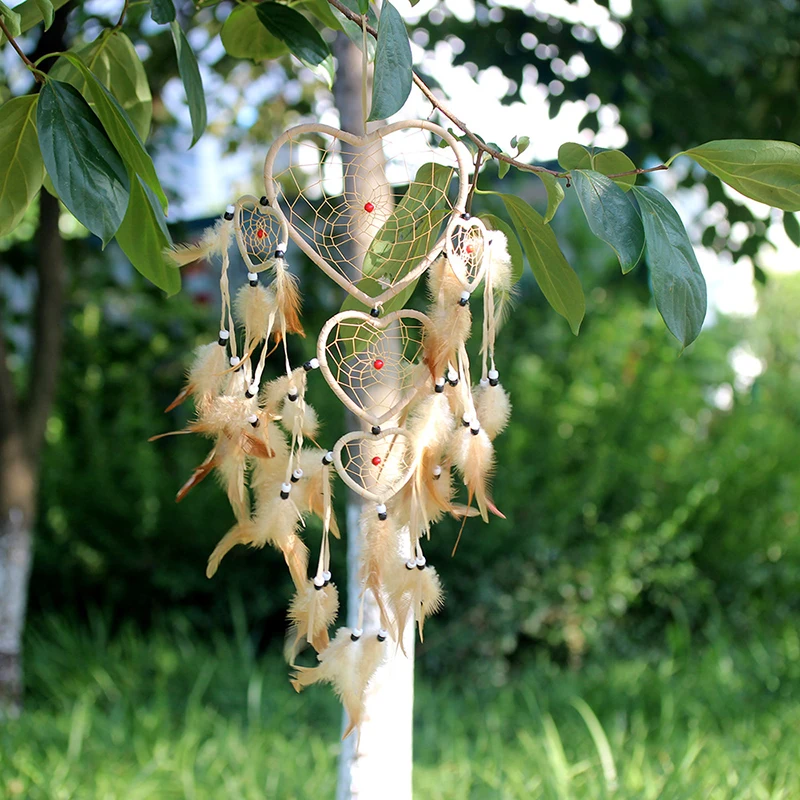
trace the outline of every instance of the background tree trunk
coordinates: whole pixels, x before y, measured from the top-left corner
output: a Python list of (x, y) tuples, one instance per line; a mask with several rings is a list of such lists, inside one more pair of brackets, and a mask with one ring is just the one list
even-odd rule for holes
[[(414, 641), (414, 620), (403, 632), (406, 655), (398, 648), (376, 674), (368, 689), (365, 716), (359, 735), (354, 733), (343, 742), (338, 773), (337, 800), (410, 800), (412, 793), (412, 757)], [(343, 34), (339, 34), (334, 46), (337, 68), (334, 94), (342, 129), (357, 134), (364, 134), (361, 97), (362, 54)], [(347, 586), (348, 626), (357, 628), (361, 596), (359, 567), (364, 535), (359, 524), (363, 505), (361, 498), (351, 492), (348, 497), (346, 526), (348, 577)], [(350, 170), (345, 193), (351, 196), (366, 196), (370, 190), (368, 168), (379, 171), (380, 165), (363, 163), (364, 170)], [(364, 631), (376, 631), (380, 626), (378, 607), (370, 591), (364, 599)], [(354, 241), (348, 257), (357, 264), (370, 242)], [(359, 423), (351, 416), (351, 429)], [(350, 158), (359, 160), (359, 153), (355, 151)]]
[(40, 454), (47, 422), (55, 395), (62, 345), (62, 314), (65, 278), (63, 243), (59, 229), (59, 202), (43, 189), (40, 195), (40, 219), (36, 240), (38, 244), (37, 268), (38, 284), (34, 318), (35, 338), (27, 397), (20, 403), (8, 366), (3, 326), (0, 317), (0, 714), (17, 715), (21, 709), (23, 684), (22, 647), (36, 510)]

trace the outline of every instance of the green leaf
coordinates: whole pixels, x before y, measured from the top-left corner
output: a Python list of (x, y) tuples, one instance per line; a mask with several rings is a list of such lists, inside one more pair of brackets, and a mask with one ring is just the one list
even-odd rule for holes
[(62, 56), (69, 61), (81, 74), (85, 81), (89, 96), (85, 98), (99, 118), (109, 138), (129, 169), (141, 177), (157, 196), (165, 212), (168, 207), (168, 201), (158, 178), (151, 158), (134, 128), (128, 115), (109, 91), (86, 66), (76, 54), (66, 53)]
[(404, 195), (377, 233), (364, 257), (362, 271), (365, 276), (376, 277), (388, 276), (393, 281), (415, 266), (415, 262), (427, 254), (435, 244), (442, 221), (449, 213), (447, 191), (455, 171), (449, 166), (426, 163), (420, 167)]
[(193, 130), (192, 147), (199, 139), (205, 130), (207, 122), (207, 112), (205, 96), (199, 68), (194, 54), (184, 33), (177, 22), (173, 21), (170, 26), (177, 57), (179, 73), (185, 89)]
[(783, 223), (785, 231), (790, 240), (797, 246), (800, 247), (800, 225), (796, 217), (790, 212), (785, 212), (783, 216)]
[(325, 27), (330, 28), (335, 31), (343, 29), (333, 7), (325, 0), (301, 0), (293, 5), (294, 10), (306, 10), (322, 22)]
[(645, 244), (644, 231), (641, 219), (634, 206), (623, 191), (613, 180), (595, 171), (576, 170), (572, 172), (573, 183), (580, 203), (592, 232), (610, 246), (619, 260), (623, 273), (627, 273), (637, 265), (643, 254)]
[(165, 24), (170, 23), (176, 20), (176, 12), (173, 0), (150, 0), (150, 8), (153, 21), (159, 24)]
[(560, 165), (565, 171), (569, 171), (573, 169), (592, 169), (592, 158), (591, 154), (587, 148), (577, 143), (565, 143), (560, 146), (557, 157)]
[(51, 0), (35, 0), (37, 6), (42, 16), (44, 23), (44, 28), (45, 30), (49, 29), (52, 24), (54, 19), (55, 11)]
[[(323, 4), (329, 8), (338, 22), (341, 28), (352, 42), (361, 50), (363, 50), (364, 41), (363, 32), (360, 26), (347, 18), (339, 11), (328, 4), (327, 0), (314, 0)], [(370, 62), (374, 60), (376, 45), (375, 39), (368, 34), (366, 38), (367, 50), (367, 55)], [(370, 7), (367, 16), (367, 23), (376, 29), (378, 25), (378, 19), (372, 7)], [(342, 0), (342, 4), (356, 13), (358, 13), (358, 8), (356, 0)]]
[(26, 95), (11, 99), (0, 107), (0, 237), (10, 233), (21, 221), (28, 207), (40, 190), (45, 173), (38, 142), (35, 119), (38, 95)]
[(548, 202), (546, 211), (544, 217), (544, 222), (549, 223), (553, 218), (560, 204), (565, 196), (564, 188), (555, 176), (545, 172), (536, 172), (537, 177), (544, 183), (547, 194)]
[(585, 313), (585, 297), (578, 277), (566, 260), (558, 245), (554, 232), (538, 213), (524, 201), (514, 195), (500, 194), (521, 242), (537, 282), (545, 297), (553, 308), (568, 321), (573, 332), (577, 335)]
[[(130, 39), (123, 32), (110, 30), (103, 33), (94, 42), (74, 52), (116, 99), (129, 116), (141, 139), (145, 141), (149, 133), (152, 116), (152, 97), (144, 67)], [(85, 77), (66, 59), (60, 57), (49, 73), (52, 77), (71, 84), (83, 94), (87, 94)]]
[(412, 82), (412, 60), (410, 44), (405, 24), (401, 16), (388, 0), (384, 0), (378, 26), (377, 47), (375, 61), (371, 109), (368, 121), (382, 120), (389, 117), (401, 109), (410, 93)]
[(171, 243), (164, 216), (156, 196), (138, 176), (131, 176), (131, 189), (129, 203), (123, 220), (117, 232), (116, 240), (137, 271), (169, 295), (175, 294), (180, 288), (181, 282), (179, 270), (168, 265), (164, 256), (164, 251)]
[(329, 48), (318, 32), (304, 16), (291, 8), (274, 2), (261, 2), (256, 7), (257, 16), (262, 25), (274, 36), (284, 42), (295, 56), (310, 66), (318, 66), (331, 55)]
[(16, 38), (20, 36), (22, 31), (21, 26), (22, 21), (21, 16), (16, 10), (13, 10), (0, 1), (0, 15), (3, 19), (4, 23), (8, 29), (11, 36)]
[(673, 156), (667, 164), (680, 154), (687, 155), (702, 167), (733, 188), (750, 198), (785, 211), (800, 211), (800, 146), (788, 142), (764, 140), (723, 140), (713, 141)]
[(530, 138), (527, 136), (522, 136), (517, 138), (516, 146), (519, 154), (523, 153), (530, 145)]
[(656, 305), (668, 328), (685, 348), (699, 335), (706, 312), (707, 304), (706, 284), (687, 234), (679, 215), (663, 194), (649, 187), (633, 187), (641, 212), (646, 244), (646, 253)]
[[(629, 172), (636, 169), (635, 165), (627, 155), (621, 151), (615, 150), (608, 150), (596, 153), (593, 157), (593, 169), (598, 172), (604, 175), (616, 175), (620, 173)], [(631, 174), (611, 179), (626, 192), (636, 183), (636, 174)]]
[(40, 92), (37, 113), (37, 125), (41, 152), (46, 169), (60, 198), (75, 217), (106, 244), (113, 237), (124, 218), (128, 203), (130, 185), (126, 169), (120, 156), (109, 139), (97, 117), (75, 88), (68, 84), (49, 79)]
[(491, 214), (482, 214), (480, 218), (492, 230), (500, 231), (504, 233), (508, 241), (508, 250), (511, 258), (512, 270), (512, 279), (514, 285), (521, 279), (524, 270), (524, 258), (522, 249), (517, 236), (512, 227), (503, 220), (496, 216)]
[(510, 168), (510, 164), (506, 161), (498, 160), (498, 178), (502, 180), (508, 172)]
[(314, 75), (326, 84), (328, 89), (332, 91), (335, 77), (335, 64), (332, 54), (320, 64), (316, 66), (309, 66), (309, 68)]
[[(27, 0), (17, 6), (12, 10), (20, 16), (20, 33), (24, 33), (39, 24), (44, 20), (42, 10), (39, 6), (37, 0)], [(70, 0), (51, 0), (51, 4), (54, 10), (56, 10), (65, 5)], [(0, 34), (0, 44), (4, 41), (5, 37)]]
[[(358, 6), (359, 12), (362, 16), (366, 14), (369, 10), (370, 4), (369, 0), (357, 0), (357, 4)], [(414, 4), (412, 1), (412, 5)]]
[(277, 58), (289, 52), (288, 47), (271, 33), (261, 23), (254, 5), (241, 5), (235, 7), (223, 25), (221, 33), (221, 40), (228, 54), (236, 58), (250, 59), (256, 62)]

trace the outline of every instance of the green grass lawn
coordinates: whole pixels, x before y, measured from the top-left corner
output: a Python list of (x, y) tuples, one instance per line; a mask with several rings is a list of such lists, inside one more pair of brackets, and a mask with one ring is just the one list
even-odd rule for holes
[[(456, 676), (418, 678), (415, 738), (415, 797), (424, 800), (523, 798), (653, 798), (787, 800), (800, 798), (800, 641), (794, 629), (765, 641), (733, 642), (720, 635), (695, 652), (684, 642), (680, 656), (590, 664), (579, 671), (560, 670), (544, 661), (513, 672), (506, 686), (480, 686)], [(188, 798), (192, 800), (334, 798), (340, 708), (327, 688), (314, 687), (298, 697), (288, 685), (285, 666), (275, 654), (256, 658), (240, 620), (239, 637), (199, 637), (186, 624), (164, 624), (146, 636), (129, 628), (109, 640), (102, 623), (83, 630), (54, 619), (29, 631), (27, 656), (29, 699), (22, 719), (0, 723), (0, 797), (57, 800)]]

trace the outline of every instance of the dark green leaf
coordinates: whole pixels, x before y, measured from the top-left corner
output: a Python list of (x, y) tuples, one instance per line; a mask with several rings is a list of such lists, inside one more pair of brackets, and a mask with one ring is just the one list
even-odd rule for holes
[(524, 261), (523, 252), (517, 236), (512, 227), (503, 220), (496, 216), (491, 214), (482, 214), (481, 219), (492, 230), (504, 232), (508, 242), (508, 249), (511, 259), (513, 284), (515, 284), (521, 279), (524, 269)]
[(151, 158), (145, 149), (128, 116), (118, 102), (108, 90), (86, 66), (76, 54), (66, 53), (62, 56), (69, 61), (81, 74), (84, 79), (92, 106), (112, 143), (125, 162), (128, 168), (141, 177), (156, 194), (165, 212), (168, 206), (168, 201), (158, 178)]
[(553, 308), (568, 321), (573, 332), (577, 335), (585, 312), (585, 297), (578, 277), (566, 260), (558, 245), (554, 232), (538, 213), (524, 201), (514, 195), (500, 194), (520, 239), (537, 282), (545, 297)]
[(50, 79), (41, 90), (37, 110), (37, 125), (41, 152), (46, 169), (60, 198), (75, 217), (106, 244), (115, 234), (125, 215), (129, 197), (129, 180), (123, 161), (106, 134), (97, 117), (79, 93), (70, 85)]
[(410, 93), (412, 82), (412, 62), (411, 49), (405, 24), (401, 16), (388, 0), (384, 0), (378, 26), (377, 51), (376, 51), (371, 110), (368, 122), (387, 118), (401, 109)]
[(420, 167), (405, 194), (381, 227), (365, 255), (362, 271), (365, 276), (376, 277), (386, 276), (393, 281), (415, 266), (417, 261), (428, 253), (438, 238), (438, 232), (442, 222), (449, 212), (447, 192), (455, 171), (450, 167), (428, 163)]
[[(705, 169), (733, 188), (750, 198), (785, 211), (800, 211), (800, 147), (792, 143), (780, 141), (739, 139), (733, 140), (713, 141), (683, 152)], [(671, 158), (668, 164), (681, 153)]]
[(35, 0), (37, 6), (42, 16), (44, 23), (44, 28), (45, 30), (49, 29), (53, 22), (55, 11), (51, 0)]
[(592, 169), (592, 158), (588, 149), (580, 144), (574, 143), (565, 143), (560, 146), (557, 157), (560, 165), (565, 171), (569, 171), (573, 169)]
[(641, 212), (646, 244), (646, 253), (656, 305), (668, 328), (681, 343), (684, 348), (699, 335), (706, 312), (707, 304), (706, 284), (687, 234), (679, 215), (663, 194), (649, 187), (633, 187)]
[(41, 187), (45, 172), (39, 147), (35, 119), (38, 95), (24, 95), (10, 100), (0, 107), (0, 237), (10, 233), (19, 223)]
[(116, 236), (116, 240), (137, 271), (169, 295), (175, 294), (180, 288), (181, 283), (179, 270), (169, 265), (164, 256), (164, 251), (171, 243), (164, 216), (157, 199), (150, 189), (136, 176), (131, 176), (131, 190), (129, 203), (125, 216)]
[[(370, 0), (357, 0), (358, 10), (359, 8), (359, 13), (363, 16), (368, 12), (370, 5)], [(414, 4), (412, 1), (412, 5)]]
[(175, 21), (176, 17), (176, 12), (173, 0), (150, 0), (151, 15), (154, 22), (158, 24), (166, 24)]
[(784, 212), (783, 219), (783, 223), (785, 231), (790, 240), (797, 246), (800, 247), (800, 224), (792, 212)]
[[(20, 16), (20, 32), (24, 33), (39, 24), (43, 21), (42, 11), (36, 0), (26, 0), (17, 6), (12, 10)], [(51, 4), (55, 10), (65, 5), (70, 0), (51, 0)], [(5, 37), (0, 34), (0, 44), (4, 41)]]
[(619, 260), (623, 273), (627, 273), (637, 265), (643, 254), (645, 243), (643, 226), (638, 213), (621, 188), (611, 179), (595, 171), (574, 170), (572, 176), (575, 190), (592, 232), (612, 248)]
[(179, 73), (185, 89), (193, 130), (192, 146), (197, 142), (205, 130), (207, 122), (207, 111), (204, 90), (198, 64), (184, 33), (176, 21), (172, 21), (170, 25), (177, 57)]
[[(617, 175), (621, 173), (629, 172), (636, 169), (635, 165), (625, 153), (617, 150), (609, 150), (596, 153), (593, 157), (593, 165), (592, 169), (604, 175)], [(636, 182), (636, 174), (631, 174), (611, 179), (622, 188), (626, 193)]]
[(272, 34), (261, 23), (254, 5), (241, 5), (235, 7), (223, 25), (221, 33), (221, 40), (228, 54), (236, 58), (250, 59), (256, 62), (276, 58), (287, 53), (288, 49), (287, 45)]
[(262, 2), (255, 7), (259, 21), (271, 34), (285, 43), (294, 55), (304, 62), (311, 66), (318, 66), (331, 55), (329, 48), (318, 32), (304, 16), (291, 8), (274, 2)]
[[(102, 84), (106, 86), (129, 116), (142, 140), (147, 140), (152, 117), (152, 99), (148, 81), (143, 65), (130, 39), (120, 31), (109, 30), (100, 35), (95, 41), (75, 52)], [(50, 71), (52, 77), (71, 84), (83, 95), (87, 95), (86, 81), (82, 74), (64, 58), (59, 58)], [(90, 99), (90, 106), (95, 107)]]

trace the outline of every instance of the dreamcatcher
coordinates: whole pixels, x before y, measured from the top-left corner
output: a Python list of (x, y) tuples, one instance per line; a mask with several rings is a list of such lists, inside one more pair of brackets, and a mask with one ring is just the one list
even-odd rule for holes
[[(218, 339), (198, 348), (185, 387), (168, 410), (191, 395), (197, 415), (183, 432), (196, 432), (211, 440), (211, 450), (178, 493), (177, 500), (213, 471), (226, 491), (237, 520), (208, 558), (207, 576), (213, 576), (226, 553), (238, 543), (260, 548), (268, 544), (282, 552), (295, 586), (286, 649), (297, 691), (315, 682), (331, 682), (350, 716), (349, 732), (361, 722), (365, 689), (380, 664), (393, 654), (388, 639), (401, 646), (404, 627), (414, 620), (422, 637), (424, 620), (442, 606), (443, 590), (435, 568), (427, 563), (422, 546), (434, 523), (448, 514), (458, 517), (501, 515), (491, 500), (489, 483), (494, 466), (493, 440), (507, 424), (511, 408), (494, 361), (495, 340), (511, 291), (511, 267), (504, 235), (467, 213), (468, 159), (462, 145), (448, 132), (427, 120), (391, 124), (360, 138), (320, 124), (288, 129), (271, 147), (264, 162), (265, 195), (240, 198), (196, 246), (178, 247), (169, 255), (179, 265), (212, 255), (221, 258), (221, 312)], [(330, 535), (339, 536), (332, 505), (334, 471), (349, 489), (364, 498), (361, 620), (355, 628), (340, 627), (331, 640), (328, 632), (338, 613), (338, 594), (330, 572)], [(290, 364), (287, 335), (302, 335), (299, 286), (286, 261), (289, 240), (365, 308), (334, 314), (318, 333), (316, 357), (297, 367)], [(309, 372), (318, 369), (340, 402), (362, 421), (365, 429), (345, 434), (329, 449), (317, 445), (318, 419), (306, 397)], [(482, 285), (483, 307), (480, 381), (474, 387), (466, 344), (473, 327), (469, 299)], [(231, 298), (228, 252), (234, 238), (248, 270), (247, 281)], [(323, 520), (316, 565), (309, 573), (309, 546), (304, 540), (304, 520), (312, 514)], [(430, 302), (426, 313), (401, 308), (421, 276), (426, 278)], [(363, 597), (371, 591), (380, 610), (380, 628), (363, 631)], [(306, 643), (318, 651), (318, 667), (295, 666), (295, 657)], [(263, 381), (269, 356), (278, 349), (282, 363), (279, 377)], [(465, 485), (466, 503), (457, 499), (456, 484)]]

